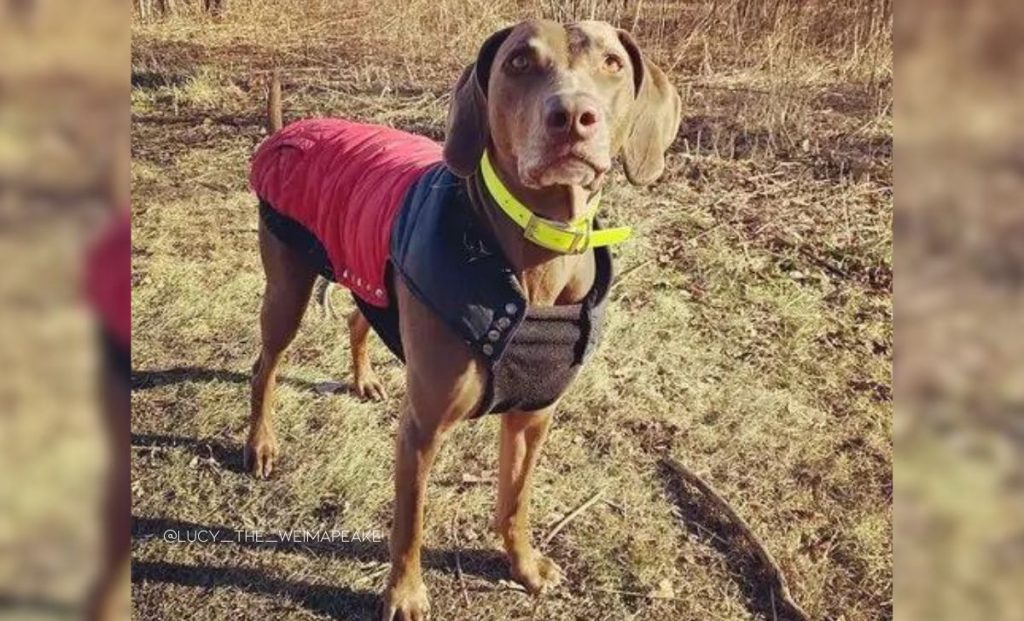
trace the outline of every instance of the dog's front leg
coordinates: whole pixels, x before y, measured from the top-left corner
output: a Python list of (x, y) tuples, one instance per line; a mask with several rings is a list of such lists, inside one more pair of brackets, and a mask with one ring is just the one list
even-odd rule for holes
[(402, 279), (395, 279), (396, 296), (398, 301), (402, 344), (406, 355), (406, 397), (403, 403), (396, 440), (395, 501), (391, 540), (391, 572), (383, 597), (384, 621), (419, 621), (425, 618), (428, 607), (427, 593), (422, 578), (420, 556), (422, 541), (425, 492), (430, 468), (443, 440), (451, 426), (470, 415), (480, 407), (486, 380), (486, 368), (458, 336), (451, 332), (445, 322), (422, 303), (407, 289)]
[(425, 492), (430, 468), (442, 442), (446, 429), (424, 417), (418, 416), (408, 397), (403, 405), (396, 442), (395, 502), (391, 541), (391, 571), (383, 602), (383, 621), (423, 621), (429, 608), (427, 593), (421, 574), (421, 553)]
[(498, 501), (494, 524), (494, 528), (503, 539), (510, 566), (512, 577), (533, 593), (541, 593), (557, 585), (561, 580), (561, 571), (555, 563), (535, 550), (531, 543), (529, 520), (530, 491), (532, 474), (552, 419), (553, 407), (544, 410), (530, 413), (510, 413), (502, 415), (500, 448)]

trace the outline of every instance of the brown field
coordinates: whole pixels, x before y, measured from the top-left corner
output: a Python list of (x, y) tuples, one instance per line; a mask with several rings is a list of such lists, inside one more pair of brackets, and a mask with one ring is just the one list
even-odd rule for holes
[[(249, 370), (258, 348), (257, 315), (263, 284), (256, 243), (257, 210), (247, 184), (248, 157), (264, 136), (264, 85), (269, 68), (282, 69), (286, 119), (328, 114), (384, 124), (442, 139), (449, 87), (488, 32), (524, 16), (598, 17), (632, 29), (643, 47), (673, 78), (684, 99), (684, 118), (662, 182), (649, 188), (632, 188), (617, 171), (605, 196), (607, 222), (632, 225), (638, 236), (616, 253), (618, 270), (606, 340), (561, 405), (535, 480), (533, 532), (542, 541), (560, 519), (600, 491), (604, 496), (542, 547), (567, 573), (559, 590), (535, 599), (510, 586), (497, 541), (487, 527), (493, 505), (497, 418), (458, 426), (437, 460), (428, 494), (425, 575), (436, 620), (573, 619), (772, 620), (775, 616), (765, 583), (726, 523), (660, 465), (670, 455), (703, 475), (749, 523), (784, 569), (796, 598), (814, 619), (865, 621), (892, 618), (892, 221), (891, 8), (887, 2), (747, 1), (533, 3), (478, 0), (315, 2), (237, 0), (216, 20), (179, 1), (175, 16), (135, 20), (132, 65), (134, 265), (133, 270), (133, 616), (138, 619), (372, 619), (387, 565), (387, 543), (278, 544), (234, 541), (234, 531), (388, 530), (391, 513), (393, 438), (404, 370), (377, 341), (372, 354), (391, 396), (381, 405), (315, 389), (320, 382), (348, 380), (345, 324), (310, 312), (283, 365), (275, 413), (283, 460), (271, 481), (256, 481), (240, 470), (247, 419)], [(166, 543), (161, 534), (167, 529), (221, 529), (227, 543)], [(336, 307), (349, 308), (348, 295), (336, 290)]]

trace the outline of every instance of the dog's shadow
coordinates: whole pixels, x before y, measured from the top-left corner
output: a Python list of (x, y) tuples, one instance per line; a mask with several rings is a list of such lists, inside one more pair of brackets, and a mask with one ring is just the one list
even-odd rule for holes
[[(354, 619), (378, 619), (379, 593), (375, 590), (358, 590), (339, 585), (322, 585), (276, 578), (262, 570), (231, 566), (203, 566), (174, 562), (133, 560), (131, 581), (165, 583), (199, 588), (232, 587), (253, 593), (287, 598), (310, 611), (335, 618)], [(390, 561), (387, 542), (297, 542), (261, 540), (224, 526), (202, 524), (169, 518), (151, 518), (134, 516), (131, 536), (138, 541), (162, 539), (169, 530), (184, 537), (189, 533), (214, 533), (219, 543), (193, 543), (187, 545), (226, 545), (243, 550), (261, 550), (332, 557), (365, 563), (380, 563), (383, 568)], [(183, 448), (201, 459), (215, 459), (223, 469), (240, 474), (245, 473), (241, 448), (221, 440), (152, 433), (131, 433), (131, 446), (137, 449)], [(503, 554), (496, 550), (482, 549), (438, 550), (424, 548), (421, 559), (424, 567), (454, 574), (458, 565), (466, 575), (476, 576), (495, 583), (510, 576)], [(133, 371), (132, 390), (146, 390), (174, 384), (204, 382), (249, 383), (250, 374), (230, 370), (183, 366), (160, 370)], [(290, 377), (281, 377), (279, 381), (304, 390), (319, 392), (320, 384)], [(339, 383), (335, 391), (345, 390), (347, 386)]]
[[(212, 439), (199, 439), (174, 435), (131, 433), (131, 444), (135, 449), (182, 448), (202, 459), (214, 458), (222, 468), (235, 473), (245, 473), (242, 449), (220, 440)], [(212, 369), (201, 367), (181, 366), (160, 370), (137, 370), (132, 372), (131, 381), (132, 391), (143, 391), (170, 385), (190, 383), (219, 382), (245, 384), (250, 382), (251, 374), (224, 369)], [(301, 390), (321, 394), (347, 394), (351, 392), (351, 385), (343, 381), (333, 381), (315, 382), (287, 376), (279, 376), (278, 382), (292, 386)]]
[[(131, 376), (131, 391), (143, 391), (178, 384), (219, 382), (224, 383), (249, 384), (253, 374), (225, 369), (215, 369), (193, 366), (180, 366), (157, 370), (133, 370)], [(276, 377), (278, 383), (290, 386), (299, 390), (324, 395), (344, 395), (353, 393), (354, 387), (349, 381), (330, 379), (315, 382), (280, 374)]]
[[(194, 383), (219, 382), (243, 384), (248, 384), (252, 376), (250, 372), (242, 372), (224, 369), (213, 369), (195, 366), (179, 366), (170, 368), (157, 370), (133, 370), (131, 376), (131, 385), (132, 391), (142, 391), (159, 387), (189, 382)], [(304, 390), (313, 391), (317, 390), (317, 383), (288, 376), (279, 375), (277, 381)]]
[[(265, 595), (285, 596), (309, 610), (336, 618), (376, 619), (379, 600), (377, 591), (355, 590), (341, 585), (329, 586), (277, 579), (257, 570), (226, 566), (197, 566), (178, 563), (143, 561), (132, 561), (132, 582), (160, 582), (186, 586), (212, 587), (230, 586)], [(164, 539), (169, 531), (184, 539), (190, 534), (204, 532), (207, 538), (216, 537), (218, 542), (205, 545), (228, 545), (245, 550), (270, 550), (278, 552), (323, 556), (363, 563), (379, 563), (383, 568), (389, 561), (388, 542), (361, 541), (345, 542), (271, 541), (246, 532), (215, 525), (206, 525), (169, 518), (152, 518), (133, 516), (132, 538), (138, 541)], [(422, 563), (424, 567), (454, 574), (458, 565), (464, 574), (479, 577), (493, 583), (509, 578), (509, 571), (503, 555), (498, 550), (482, 549), (442, 550), (424, 548), (422, 552)]]
[(306, 582), (285, 580), (268, 577), (263, 572), (251, 569), (225, 566), (197, 566), (180, 563), (156, 561), (132, 561), (131, 578), (133, 583), (154, 582), (204, 588), (231, 587), (252, 593), (286, 598), (315, 613), (338, 619), (376, 619), (379, 603), (378, 594), (367, 591), (359, 591), (339, 586), (316, 585)]

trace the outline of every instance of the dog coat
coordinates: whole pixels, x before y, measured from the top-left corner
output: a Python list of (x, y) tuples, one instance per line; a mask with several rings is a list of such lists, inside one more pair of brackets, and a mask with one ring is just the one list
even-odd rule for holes
[(441, 146), (431, 140), (382, 126), (358, 124), (338, 119), (311, 119), (290, 124), (264, 142), (257, 151), (252, 162), (250, 181), (252, 189), (277, 212), (296, 222), (315, 237), (321, 247), (309, 250), (324, 277), (348, 287), (359, 299), (379, 308), (389, 306), (384, 280), (390, 240), (390, 225), (408, 188), (430, 167), (441, 161)]
[(254, 155), (251, 183), (260, 200), (261, 217), (274, 236), (302, 252), (322, 275), (351, 288), (357, 305), (391, 351), (404, 361), (391, 273), (399, 274), (407, 288), (487, 363), (488, 375), (484, 398), (475, 415), (516, 410), (532, 411), (551, 405), (565, 392), (587, 356), (598, 343), (613, 269), (608, 248), (594, 248), (597, 270), (594, 286), (581, 303), (548, 307), (529, 307), (517, 280), (495, 241), (476, 221), (464, 181), (456, 176), (440, 161), (440, 144), (392, 129), (337, 120), (316, 120), (295, 122), (265, 142)]

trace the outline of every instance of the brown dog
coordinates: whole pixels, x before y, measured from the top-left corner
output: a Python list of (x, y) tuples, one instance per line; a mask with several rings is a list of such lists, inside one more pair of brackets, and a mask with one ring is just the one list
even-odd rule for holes
[[(603, 23), (587, 22), (563, 25), (548, 21), (529, 21), (493, 34), (483, 45), (475, 63), (466, 68), (454, 89), (443, 153), (445, 164), (471, 187), (475, 217), (497, 243), (530, 307), (577, 304), (593, 288), (596, 272), (594, 251), (561, 254), (541, 247), (524, 238), (524, 231), (491, 203), (481, 199), (478, 169), (485, 149), (498, 176), (512, 194), (539, 216), (565, 222), (579, 218), (602, 184), (614, 157), (621, 153), (627, 177), (634, 184), (652, 183), (663, 172), (665, 152), (677, 133), (680, 117), (680, 99), (662, 71), (646, 60), (629, 34)], [(420, 554), (426, 482), (433, 459), (452, 424), (471, 415), (483, 399), (489, 371), (485, 360), (416, 296), (399, 277), (392, 278), (408, 377), (396, 444), (395, 501), (391, 547), (392, 567), (384, 598), (383, 619), (423, 619), (429, 606), (421, 574)], [(279, 240), (261, 221), (258, 239), (267, 281), (261, 314), (262, 350), (253, 372), (251, 427), (246, 446), (246, 466), (258, 475), (269, 475), (278, 451), (271, 424), (271, 406), (277, 363), (297, 331), (317, 275), (296, 250)], [(532, 592), (542, 592), (560, 581), (560, 569), (531, 546), (528, 521), (530, 478), (552, 418), (553, 405), (537, 411), (515, 411), (502, 414), (498, 497), (493, 526), (503, 538), (513, 577)], [(367, 356), (368, 321), (357, 311), (350, 319), (354, 385), (364, 397), (383, 394)]]

